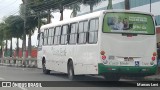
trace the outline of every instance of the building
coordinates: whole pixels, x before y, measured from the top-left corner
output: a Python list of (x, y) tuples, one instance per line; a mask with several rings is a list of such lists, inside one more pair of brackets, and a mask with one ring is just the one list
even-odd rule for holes
[[(129, 0), (130, 2), (130, 10), (138, 11), (147, 12), (151, 12), (154, 16), (155, 14), (155, 18), (158, 26), (159, 24), (160, 26), (160, 9), (159, 11), (160, 5), (160, 0)], [(103, 1), (95, 5), (94, 4), (93, 11), (103, 10), (106, 10), (108, 5), (108, 0), (103, 0)], [(125, 4), (124, 0), (112, 0), (113, 8), (114, 9), (125, 9)], [(81, 4), (80, 7), (80, 11), (78, 12), (78, 16), (81, 15), (86, 14), (90, 12), (90, 8), (89, 5), (85, 5)]]
[[(130, 10), (137, 11), (147, 12), (151, 12), (155, 17), (156, 22), (157, 34), (157, 42), (160, 42), (160, 8), (159, 10), (160, 6), (160, 0), (129, 0), (129, 2)], [(99, 3), (94, 5), (93, 7), (93, 11), (104, 10), (106, 10), (108, 5), (108, 0), (103, 0)], [(112, 5), (113, 9), (125, 9), (125, 0), (112, 0)], [(85, 5), (81, 4), (80, 6), (80, 10), (77, 14), (78, 16), (81, 15), (85, 14), (90, 13), (90, 6), (86, 4)]]

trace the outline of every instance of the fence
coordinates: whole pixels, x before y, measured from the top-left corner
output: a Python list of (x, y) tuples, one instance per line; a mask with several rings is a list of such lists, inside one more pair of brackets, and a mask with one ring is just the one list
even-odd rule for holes
[(22, 67), (37, 67), (37, 59), (35, 58), (26, 58), (26, 59), (23, 63), (23, 58), (14, 58), (9, 57), (5, 58), (2, 58), (4, 59), (0, 58), (0, 64), (3, 65), (13, 66)]

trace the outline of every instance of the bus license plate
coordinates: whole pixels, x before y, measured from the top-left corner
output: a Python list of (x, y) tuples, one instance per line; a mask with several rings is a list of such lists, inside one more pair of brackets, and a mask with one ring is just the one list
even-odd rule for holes
[(126, 57), (125, 56), (124, 61), (134, 61), (133, 58), (129, 57), (130, 58)]

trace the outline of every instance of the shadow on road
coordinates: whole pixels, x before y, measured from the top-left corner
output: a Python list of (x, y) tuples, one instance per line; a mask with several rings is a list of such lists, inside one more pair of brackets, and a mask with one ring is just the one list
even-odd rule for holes
[[(76, 77), (75, 75), (74, 81), (104, 81), (106, 80), (102, 77), (98, 76), (84, 75), (77, 75)], [(68, 75), (63, 73), (55, 72), (52, 73), (52, 72), (48, 75), (54, 75), (52, 76), (59, 77), (64, 79), (68, 79), (70, 81), (68, 78)]]
[(92, 76), (87, 75), (89, 76), (84, 75), (78, 76), (75, 77), (74, 81), (70, 81), (68, 78), (67, 74), (54, 72), (55, 73), (48, 74), (55, 77), (64, 78), (62, 79), (66, 79), (69, 81), (57, 81), (56, 83), (62, 84), (57, 86), (64, 87), (116, 87), (114, 86), (119, 87), (123, 87), (121, 86), (125, 87), (129, 87), (136, 86), (136, 83), (132, 83), (132, 81), (104, 81), (106, 80), (102, 77)]

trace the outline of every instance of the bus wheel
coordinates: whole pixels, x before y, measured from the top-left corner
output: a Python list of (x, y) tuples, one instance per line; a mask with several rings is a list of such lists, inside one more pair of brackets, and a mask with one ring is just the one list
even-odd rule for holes
[(71, 60), (68, 64), (68, 78), (71, 80), (75, 79), (74, 78), (74, 74), (73, 63)]
[(108, 75), (104, 75), (105, 80), (108, 81), (119, 81), (120, 79), (120, 75), (110, 74)]
[(43, 69), (43, 73), (46, 74), (50, 74), (50, 70), (46, 69), (45, 63), (42, 64)]

